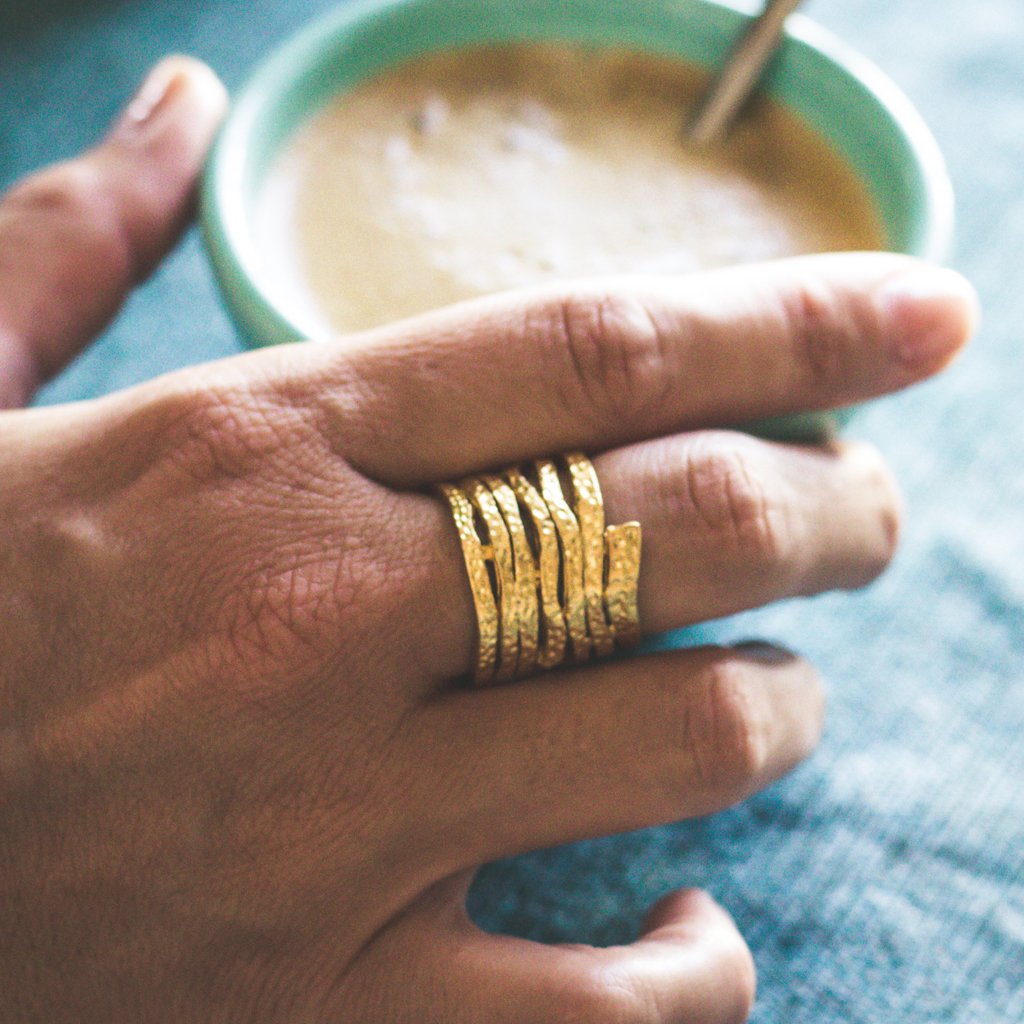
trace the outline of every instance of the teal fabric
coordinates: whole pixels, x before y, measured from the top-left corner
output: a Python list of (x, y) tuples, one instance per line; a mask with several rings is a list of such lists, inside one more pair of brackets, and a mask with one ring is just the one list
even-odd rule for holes
[[(716, 817), (524, 856), (485, 868), (471, 894), (472, 912), (483, 925), (545, 940), (616, 942), (632, 937), (647, 903), (677, 885), (705, 885), (733, 912), (756, 954), (761, 980), (756, 1020), (762, 1024), (937, 1024), (1013, 1024), (1024, 1021), (1024, 420), (1021, 326), (1024, 322), (1024, 6), (1013, 0), (816, 0), (810, 13), (875, 59), (908, 92), (932, 126), (949, 161), (958, 197), (959, 228), (952, 262), (977, 283), (985, 306), (985, 323), (973, 349), (940, 380), (874, 405), (856, 419), (849, 432), (885, 449), (908, 495), (909, 517), (902, 550), (890, 572), (867, 592), (792, 602), (711, 626), (681, 639), (768, 637), (800, 650), (819, 663), (830, 685), (830, 722), (821, 749), (810, 762), (768, 792)], [(259, 56), (328, 4), (320, 0), (132, 0), (5, 0), (0, 12), (0, 185), (94, 141), (153, 59), (170, 50), (195, 52), (236, 86)], [(190, 237), (93, 348), (41, 394), (40, 402), (56, 402), (104, 393), (166, 370), (239, 351), (197, 241)]]

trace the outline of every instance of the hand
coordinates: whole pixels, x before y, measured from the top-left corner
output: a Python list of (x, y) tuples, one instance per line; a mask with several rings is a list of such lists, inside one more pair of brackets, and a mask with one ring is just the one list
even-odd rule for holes
[[(908, 385), (945, 365), (970, 332), (974, 298), (957, 276), (882, 254), (812, 258), (691, 277), (610, 280), (500, 296), (433, 313), (356, 339), (267, 350), (174, 374), (95, 402), (0, 414), (0, 935), (0, 1021), (353, 1023), (736, 1022), (747, 1016), (754, 984), (750, 955), (724, 911), (699, 892), (674, 893), (654, 907), (637, 942), (621, 948), (549, 947), (476, 931), (462, 903), (475, 865), (518, 851), (713, 812), (769, 784), (811, 751), (820, 731), (822, 695), (813, 669), (794, 655), (764, 646), (678, 651), (571, 670), (506, 687), (472, 691), (456, 685), (472, 664), (475, 622), (456, 533), (429, 485), (475, 470), (578, 447), (594, 453), (611, 522), (638, 517), (646, 533), (639, 610), (649, 631), (684, 625), (786, 596), (865, 584), (889, 561), (898, 531), (898, 498), (879, 456), (866, 446), (791, 447), (708, 426), (853, 401)], [(128, 115), (96, 151), (17, 186), (0, 206), (0, 380), (12, 405), (83, 346), (175, 239), (189, 211), (194, 179), (225, 99), (203, 66), (177, 59), (159, 67)]]

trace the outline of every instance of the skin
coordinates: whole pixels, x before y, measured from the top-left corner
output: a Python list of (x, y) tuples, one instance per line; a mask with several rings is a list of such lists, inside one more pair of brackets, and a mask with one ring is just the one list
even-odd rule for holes
[(460, 685), (473, 661), (474, 617), (455, 532), (431, 483), (576, 447), (594, 453), (611, 522), (637, 517), (646, 531), (639, 610), (648, 631), (680, 626), (787, 596), (864, 585), (889, 562), (898, 533), (899, 499), (879, 454), (866, 446), (784, 447), (727, 429), (753, 417), (850, 402), (910, 385), (943, 367), (967, 339), (976, 313), (973, 292), (957, 275), (886, 254), (817, 257), (692, 277), (603, 280), (489, 298), (388, 327), (344, 346), (325, 342), (257, 352), (177, 373), (94, 402), (13, 412), (97, 332), (172, 245), (190, 216), (196, 174), (226, 101), (218, 81), (197, 61), (164, 61), (99, 148), (17, 185), (0, 204), (0, 390), (9, 411), (0, 414), (0, 934), (0, 1021), (331, 1023), (734, 1022), (746, 1019), (755, 991), (751, 956), (725, 912), (700, 891), (672, 893), (653, 908), (636, 943), (619, 948), (551, 947), (479, 932), (465, 917), (464, 896), (476, 865), (517, 851), (710, 813), (768, 785), (810, 753), (821, 731), (822, 689), (813, 668), (793, 654), (762, 645), (671, 652), (555, 673), (511, 686), (475, 691)]

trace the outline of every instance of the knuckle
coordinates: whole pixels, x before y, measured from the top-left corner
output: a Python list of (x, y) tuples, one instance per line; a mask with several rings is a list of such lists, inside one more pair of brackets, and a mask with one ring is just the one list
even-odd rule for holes
[(862, 493), (871, 494), (877, 513), (877, 538), (872, 557), (867, 564), (868, 579), (873, 579), (885, 569), (895, 555), (901, 533), (903, 513), (903, 505), (898, 486), (881, 453), (869, 445), (859, 445), (854, 448), (860, 464)]
[(700, 780), (711, 789), (742, 787), (760, 775), (768, 762), (771, 732), (751, 666), (723, 652), (706, 666), (700, 684), (694, 689), (685, 716), (685, 736), (692, 762)]
[(181, 451), (192, 458), (194, 465), (203, 467), (208, 466), (216, 470), (218, 476), (241, 476), (266, 446), (262, 443), (260, 419), (233, 396), (212, 391), (196, 396), (183, 407), (180, 427), (184, 441)]
[(248, 557), (241, 571), (238, 586), (225, 598), (217, 620), (231, 650), (264, 661), (268, 658), (287, 664), (307, 656), (317, 658), (336, 652), (339, 638), (374, 637), (372, 657), (379, 660), (390, 647), (397, 651), (404, 640), (403, 627), (412, 613), (407, 597), (413, 586), (405, 569), (410, 563), (396, 560), (377, 528), (394, 513), (381, 494), (370, 505), (364, 506), (365, 496), (340, 479), (335, 495), (352, 513), (343, 532), (326, 539), (318, 522), (311, 530), (296, 531), (290, 539), (275, 528), (271, 550), (261, 544), (261, 558)]
[(98, 173), (86, 163), (70, 161), (31, 175), (13, 186), (6, 197), (6, 202), (22, 211), (56, 216), (60, 218), (77, 217), (94, 209), (100, 183)]
[(269, 466), (281, 452), (298, 452), (302, 446), (296, 413), (269, 396), (258, 395), (244, 385), (213, 384), (201, 387), (191, 384), (171, 389), (157, 401), (156, 413), (169, 455), (192, 477), (200, 481), (228, 478), (242, 478)]
[[(388, 635), (372, 593), (372, 570), (366, 570), (365, 563), (343, 552), (328, 557), (315, 545), (294, 544), (287, 550), (279, 549), (246, 567), (212, 616), (209, 632), (235, 668), (243, 668), (244, 688), (251, 697), (267, 684), (266, 670), (274, 666), (283, 669), (286, 677), (297, 671), (297, 679), (304, 679), (305, 668), (336, 648), (340, 636)], [(278, 688), (279, 677), (278, 682), (270, 686), (270, 693)]]
[(552, 319), (551, 328), (562, 355), (569, 363), (568, 380), (573, 387), (568, 402), (574, 415), (590, 416), (605, 425), (610, 418), (634, 419), (664, 400), (670, 377), (666, 371), (666, 345), (664, 333), (649, 308), (637, 298), (603, 292), (595, 295), (578, 294), (561, 298)]
[(845, 365), (845, 339), (851, 335), (854, 327), (848, 311), (839, 302), (835, 293), (821, 282), (804, 281), (791, 291), (786, 292), (781, 298), (783, 319), (792, 343), (795, 362), (801, 375), (811, 386), (826, 386), (841, 380)]
[[(203, 618), (198, 627), (232, 663), (249, 665), (312, 648), (324, 633), (324, 620), (338, 620), (337, 605), (346, 590), (337, 577), (346, 550), (323, 541), (315, 515), (324, 490), (340, 491), (348, 482), (343, 465), (329, 471), (315, 446), (318, 435), (306, 427), (301, 412), (241, 382), (222, 380), (198, 383), (191, 375), (163, 382), (131, 415), (132, 443), (138, 447), (151, 494), (167, 494), (178, 508), (184, 493), (191, 497), (182, 514), (193, 535), (199, 575), (208, 594), (200, 602)], [(361, 535), (362, 516), (355, 515), (350, 526), (353, 545)], [(352, 590), (359, 582), (354, 578), (344, 582)]]
[(679, 471), (662, 475), (672, 489), (670, 500), (677, 506), (682, 505), (685, 517), (701, 528), (706, 542), (716, 550), (740, 554), (751, 568), (776, 569), (782, 562), (789, 531), (789, 514), (783, 495), (770, 474), (757, 465), (749, 446), (737, 438), (724, 443), (721, 439), (709, 436), (692, 444)]
[(77, 246), (86, 248), (94, 262), (130, 268), (132, 249), (123, 224), (99, 168), (85, 158), (64, 162), (34, 174), (12, 187), (3, 202), (17, 216), (25, 218), (35, 231), (44, 230), (63, 238), (73, 235)]

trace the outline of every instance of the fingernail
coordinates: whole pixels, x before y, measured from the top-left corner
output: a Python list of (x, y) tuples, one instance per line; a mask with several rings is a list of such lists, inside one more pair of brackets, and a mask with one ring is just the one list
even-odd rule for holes
[(751, 640), (735, 644), (734, 649), (752, 659), (767, 664), (775, 665), (787, 663), (793, 659), (793, 655), (783, 648), (760, 640)]
[(927, 266), (917, 266), (888, 280), (882, 289), (881, 297), (891, 323), (890, 332), (893, 355), (897, 362), (914, 370), (937, 369), (949, 362), (974, 331), (978, 317), (978, 299), (974, 288), (959, 274), (949, 269)]
[(161, 61), (150, 71), (132, 99), (122, 112), (114, 126), (114, 134), (124, 135), (133, 134), (157, 119), (161, 112), (171, 105), (176, 97), (187, 85), (188, 74), (186, 62), (181, 58), (171, 56)]

